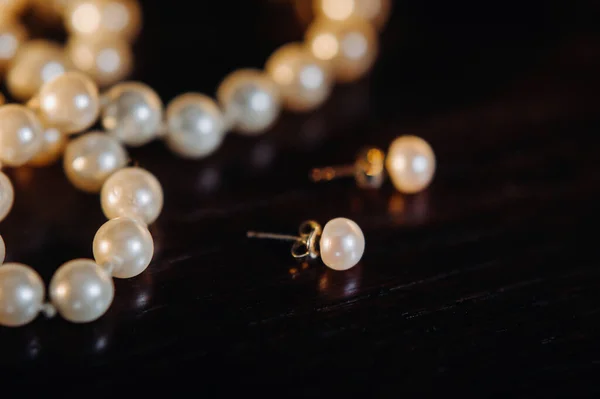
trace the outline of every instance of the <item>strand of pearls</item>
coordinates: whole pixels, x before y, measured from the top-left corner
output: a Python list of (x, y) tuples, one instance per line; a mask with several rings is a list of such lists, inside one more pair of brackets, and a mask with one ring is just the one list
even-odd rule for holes
[[(84, 72), (95, 80), (97, 84), (103, 87), (113, 84), (124, 79), (131, 72), (133, 60), (131, 44), (139, 32), (141, 24), (141, 12), (137, 0), (0, 0), (0, 75), (5, 75), (7, 87), (12, 97), (23, 102), (29, 100), (40, 88), (44, 83), (69, 70), (78, 70)], [(28, 31), (19, 18), (28, 9), (45, 19), (57, 19), (63, 23), (69, 36), (65, 45), (53, 41), (41, 39), (28, 40)]]
[[(154, 242), (148, 226), (158, 218), (163, 206), (163, 194), (161, 185), (151, 173), (139, 167), (127, 167), (114, 172), (102, 185), (100, 197), (103, 211), (109, 220), (97, 231), (92, 246), (94, 259), (75, 259), (60, 266), (50, 281), (49, 290), (49, 302), (45, 302), (45, 287), (38, 273), (32, 267), (19, 263), (3, 263), (5, 256), (5, 243), (0, 235), (0, 325), (16, 327), (29, 323), (41, 312), (52, 317), (56, 311), (66, 320), (76, 323), (92, 322), (102, 316), (109, 309), (114, 297), (114, 286), (112, 278), (129, 278), (137, 276), (149, 266), (154, 252)], [(0, 171), (0, 220), (6, 216), (14, 200), (14, 192), (11, 182), (4, 173)]]
[[(47, 80), (41, 79), (33, 97), (24, 105), (12, 104), (0, 106), (0, 166), (47, 165), (57, 160), (62, 154), (66, 176), (79, 189), (100, 195), (102, 209), (108, 220), (97, 232), (92, 245), (94, 259), (76, 259), (61, 265), (50, 281), (48, 303), (42, 279), (31, 267), (17, 263), (6, 263), (0, 267), (0, 325), (19, 326), (29, 323), (41, 312), (51, 317), (56, 311), (64, 318), (75, 323), (91, 322), (104, 314), (113, 302), (114, 290), (113, 278), (130, 278), (142, 273), (149, 265), (153, 256), (153, 240), (147, 226), (157, 219), (163, 207), (163, 188), (152, 174), (142, 168), (126, 167), (128, 158), (125, 146), (141, 146), (161, 136), (172, 151), (183, 157), (197, 159), (208, 156), (219, 148), (226, 133), (231, 130), (249, 136), (262, 134), (272, 126), (283, 108), (299, 112), (309, 111), (318, 107), (327, 99), (335, 82), (349, 82), (359, 79), (369, 71), (375, 61), (378, 50), (376, 27), (381, 27), (389, 12), (389, 0), (314, 0), (317, 19), (308, 29), (303, 43), (293, 43), (276, 50), (266, 63), (264, 70), (246, 69), (233, 72), (223, 80), (217, 91), (216, 100), (199, 93), (185, 93), (172, 100), (164, 110), (163, 102), (151, 87), (139, 82), (118, 83), (100, 95), (98, 76), (88, 70), (87, 74), (66, 70)], [(110, 28), (115, 19), (105, 19), (105, 7), (113, 0), (65, 0), (68, 31), (82, 37), (96, 37)], [(0, 170), (0, 222), (8, 215), (14, 201), (14, 189), (8, 177)], [(90, 128), (99, 118), (104, 131), (90, 132), (67, 142), (67, 136), (83, 132)], [(136, 35), (135, 22), (121, 25), (121, 34), (130, 39)], [(5, 245), (0, 235), (0, 265), (4, 261)], [(1, 6), (18, 0), (0, 0)]]
[[(19, 326), (30, 323), (41, 311), (50, 316), (57, 312), (64, 318), (75, 323), (91, 322), (104, 315), (114, 299), (114, 286), (112, 278), (131, 278), (143, 272), (151, 262), (154, 250), (153, 239), (147, 227), (157, 219), (163, 207), (163, 192), (159, 181), (149, 172), (138, 167), (127, 167), (128, 157), (123, 144), (114, 137), (98, 132), (91, 132), (70, 141), (64, 154), (66, 176), (76, 187), (89, 192), (100, 192), (101, 206), (108, 220), (97, 232), (93, 241), (93, 259), (78, 259), (65, 263), (54, 273), (49, 286), (49, 302), (45, 302), (45, 287), (39, 275), (29, 266), (18, 263), (5, 263), (0, 268), (0, 325)], [(48, 158), (57, 148), (49, 144), (44, 126), (69, 134), (80, 133), (95, 123), (100, 112), (100, 98), (96, 84), (87, 76), (79, 72), (67, 72), (43, 85), (37, 96), (29, 105), (9, 104), (0, 107), (0, 162), (8, 166), (17, 167), (27, 164), (41, 156)], [(6, 217), (14, 201), (14, 189), (6, 174), (0, 171), (0, 221)], [(5, 245), (0, 236), (0, 264), (4, 261)]]

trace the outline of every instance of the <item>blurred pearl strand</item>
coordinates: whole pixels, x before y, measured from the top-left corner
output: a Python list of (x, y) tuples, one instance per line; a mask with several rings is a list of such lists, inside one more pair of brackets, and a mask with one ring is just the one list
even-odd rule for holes
[[(147, 226), (155, 221), (162, 210), (163, 196), (161, 185), (153, 175), (140, 168), (126, 166), (128, 158), (124, 145), (140, 146), (160, 137), (174, 153), (186, 158), (203, 159), (219, 148), (228, 130), (251, 136), (262, 134), (272, 126), (283, 108), (298, 112), (310, 111), (322, 105), (330, 95), (334, 82), (350, 82), (360, 79), (372, 68), (378, 53), (377, 29), (381, 29), (389, 14), (390, 0), (314, 0), (314, 10), (317, 18), (308, 29), (303, 43), (291, 43), (277, 49), (267, 61), (264, 70), (244, 69), (228, 74), (218, 88), (215, 100), (201, 93), (185, 93), (172, 100), (164, 110), (163, 103), (152, 88), (140, 82), (118, 83), (100, 95), (98, 87), (118, 81), (128, 73), (131, 59), (127, 45), (138, 34), (140, 23), (139, 5), (130, 0), (30, 0), (62, 17), (71, 36), (65, 49), (43, 41), (25, 42), (26, 33), (15, 17), (26, 7), (26, 0), (0, 0), (0, 53), (0, 68), (7, 68), (7, 85), (12, 94), (28, 105), (9, 104), (0, 107), (0, 166), (45, 165), (53, 163), (63, 154), (65, 174), (75, 187), (88, 192), (100, 193), (102, 209), (109, 220), (98, 230), (93, 243), (94, 259), (76, 259), (61, 266), (51, 279), (49, 290), (50, 301), (45, 303), (45, 289), (41, 277), (30, 267), (16, 262), (0, 266), (0, 325), (19, 326), (29, 323), (42, 311), (50, 317), (57, 311), (67, 320), (78, 323), (93, 321), (103, 315), (111, 305), (114, 295), (113, 278), (132, 278), (147, 269), (153, 255), (153, 241)], [(0, 222), (10, 212), (14, 199), (14, 190), (7, 176), (0, 171)], [(98, 60), (103, 49), (113, 48), (119, 66), (109, 74)], [(99, 119), (105, 132), (91, 132), (67, 142), (66, 136), (85, 132)], [(5, 245), (0, 235), (0, 265), (4, 261)]]

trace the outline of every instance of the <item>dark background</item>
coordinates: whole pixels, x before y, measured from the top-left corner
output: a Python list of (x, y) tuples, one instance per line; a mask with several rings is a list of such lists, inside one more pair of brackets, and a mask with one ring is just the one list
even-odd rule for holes
[[(147, 272), (135, 279), (116, 281), (116, 298), (109, 312), (97, 322), (82, 326), (41, 318), (21, 329), (0, 328), (0, 389), (10, 392), (96, 396), (156, 393), (219, 396), (258, 394), (283, 397), (391, 397), (438, 394), (484, 397), (552, 397), (600, 395), (598, 231), (594, 219), (600, 198), (598, 158), (600, 37), (597, 27), (599, 6), (595, 0), (548, 1), (395, 1), (393, 16), (383, 34), (380, 60), (368, 79), (339, 88), (323, 109), (307, 115), (285, 115), (273, 130), (258, 138), (228, 137), (218, 154), (197, 163), (178, 159), (157, 143), (130, 152), (135, 162), (155, 173), (165, 187), (165, 212), (151, 229), (156, 241), (157, 256)], [(239, 67), (260, 67), (276, 46), (302, 38), (303, 27), (289, 1), (154, 1), (142, 1), (145, 25), (136, 49), (138, 67), (135, 78), (153, 85), (165, 102), (187, 90), (213, 94), (222, 76)], [(78, 192), (68, 183), (59, 166), (9, 171), (16, 188), (16, 207), (1, 227), (10, 260), (31, 264), (47, 282), (58, 265), (76, 257), (90, 257), (93, 234), (104, 221), (97, 197)], [(430, 141), (438, 157), (438, 174), (430, 189), (416, 196), (402, 197), (388, 185), (376, 192), (359, 191), (351, 180), (317, 185), (306, 180), (311, 167), (348, 162), (366, 143), (386, 147), (394, 137), (409, 132)], [(297, 273), (286, 243), (246, 240), (246, 229), (293, 233), (306, 218), (325, 223), (338, 215), (356, 220), (366, 234), (366, 253), (360, 265), (346, 273), (330, 272), (319, 262)]]

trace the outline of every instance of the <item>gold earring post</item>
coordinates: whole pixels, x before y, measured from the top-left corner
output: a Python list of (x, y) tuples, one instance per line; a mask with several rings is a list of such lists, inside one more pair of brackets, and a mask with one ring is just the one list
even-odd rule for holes
[(286, 241), (300, 241), (303, 239), (302, 238), (298, 236), (269, 233), (252, 231), (247, 232), (247, 238), (271, 239)]
[(305, 221), (300, 227), (298, 236), (254, 231), (248, 231), (246, 235), (249, 238), (270, 239), (294, 242), (291, 251), (293, 257), (299, 259), (304, 259), (308, 257), (315, 259), (319, 256), (318, 243), (322, 230), (321, 226), (316, 221)]
[(341, 165), (339, 166), (333, 166), (321, 168), (315, 168), (311, 171), (310, 175), (310, 179), (314, 182), (319, 182), (330, 181), (335, 179), (347, 177), (351, 177), (355, 175), (355, 165)]
[(325, 182), (340, 178), (354, 177), (356, 184), (362, 188), (380, 188), (385, 179), (384, 165), (385, 159), (385, 153), (380, 149), (373, 147), (369, 147), (359, 152), (354, 164), (334, 166), (313, 169), (310, 173), (309, 177), (312, 182)]

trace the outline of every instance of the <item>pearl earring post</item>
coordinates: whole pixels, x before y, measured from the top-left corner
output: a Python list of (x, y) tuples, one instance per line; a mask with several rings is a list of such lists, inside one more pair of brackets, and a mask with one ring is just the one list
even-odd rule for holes
[(324, 264), (334, 270), (347, 270), (358, 264), (364, 252), (365, 240), (361, 228), (354, 222), (345, 218), (337, 218), (329, 221), (323, 229), (316, 221), (306, 221), (299, 227), (299, 236), (250, 231), (246, 233), (248, 238), (259, 238), (294, 241), (291, 252), (294, 258), (304, 260), (308, 258), (312, 260), (320, 257)]
[(297, 259), (304, 259), (308, 257), (315, 260), (320, 255), (317, 246), (319, 238), (320, 239), (322, 231), (321, 225), (314, 221), (306, 221), (300, 225), (298, 236), (262, 232), (250, 231), (246, 233), (248, 238), (270, 239), (286, 241), (294, 241), (291, 252), (293, 257)]
[(359, 152), (354, 164), (346, 165), (332, 166), (321, 168), (316, 168), (311, 171), (309, 177), (314, 182), (325, 182), (340, 178), (354, 177), (358, 186), (362, 188), (379, 188), (385, 180), (385, 153), (381, 150), (374, 147), (370, 147)]

